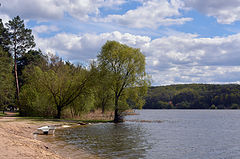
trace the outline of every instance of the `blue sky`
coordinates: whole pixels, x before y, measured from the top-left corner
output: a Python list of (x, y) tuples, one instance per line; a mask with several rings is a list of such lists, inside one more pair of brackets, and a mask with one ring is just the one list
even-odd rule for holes
[(133, 47), (140, 48), (146, 57), (147, 65), (147, 71), (152, 77), (152, 85), (163, 85), (185, 83), (217, 83), (221, 84), (230, 83), (240, 83), (240, 0), (150, 0), (10, 0), (0, 0), (1, 5), (0, 10), (0, 18), (6, 22), (19, 14), (24, 21), (27, 27), (32, 29), (37, 45), (44, 53), (49, 53), (56, 54), (75, 63), (88, 63), (90, 60), (95, 59), (100, 50), (102, 45), (108, 40), (115, 40)]

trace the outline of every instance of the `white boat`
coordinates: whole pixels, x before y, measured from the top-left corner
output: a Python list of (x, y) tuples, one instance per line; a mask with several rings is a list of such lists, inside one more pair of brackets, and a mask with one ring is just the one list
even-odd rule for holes
[(38, 134), (42, 134), (46, 135), (50, 134), (54, 134), (55, 132), (56, 127), (54, 126), (44, 126), (37, 129), (38, 130)]

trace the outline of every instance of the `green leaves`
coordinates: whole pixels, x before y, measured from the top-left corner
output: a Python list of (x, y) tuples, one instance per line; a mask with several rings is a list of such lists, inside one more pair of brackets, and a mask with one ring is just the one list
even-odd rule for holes
[(192, 109), (227, 109), (238, 108), (237, 105), (240, 105), (240, 85), (236, 84), (217, 85), (213, 84), (181, 84), (177, 85), (163, 86), (152, 87), (149, 89), (148, 96), (146, 96), (146, 103), (144, 106), (145, 109), (164, 109), (167, 107), (162, 103), (169, 103), (170, 107), (167, 108)]
[(27, 49), (31, 49), (31, 48), (35, 47), (34, 37), (32, 34), (32, 33), (31, 29), (29, 29), (25, 28), (24, 21), (18, 16), (15, 17), (7, 23), (6, 24), (8, 35), (10, 42), (9, 47), (10, 45), (10, 51), (19, 56), (24, 53), (25, 53)]
[(0, 47), (2, 47), (3, 51), (4, 51), (8, 52), (9, 48), (9, 46), (10, 40), (9, 42), (10, 39), (9, 38), (7, 29), (5, 28), (2, 22), (2, 19), (0, 19)]
[(0, 46), (0, 107), (3, 107), (13, 103), (14, 93), (14, 86), (12, 72), (12, 59), (9, 55), (8, 57), (8, 53), (3, 51), (3, 50)]
[(103, 71), (109, 72), (109, 76), (112, 80), (114, 82), (113, 86), (115, 90), (117, 86), (125, 88), (128, 87), (141, 86), (142, 84), (142, 80), (143, 82), (145, 77), (146, 79), (145, 64), (145, 56), (141, 53), (139, 49), (132, 48), (126, 45), (121, 44), (115, 41), (108, 41), (102, 48), (101, 52), (98, 56), (99, 65)]
[[(33, 48), (35, 45), (34, 38), (30, 29), (26, 29), (24, 23), (24, 21), (18, 16), (16, 17), (15, 17), (7, 23), (6, 24), (7, 29), (1, 29), (3, 33), (6, 33), (6, 39), (4, 43), (3, 44), (5, 48), (7, 48), (8, 52), (13, 54), (14, 60), (14, 68), (15, 78), (16, 92), (17, 104), (19, 100), (19, 94), (20, 90), (18, 77), (17, 58), (22, 56), (27, 50)], [(0, 23), (0, 28), (2, 28), (1, 25)]]
[[(123, 110), (127, 109), (127, 105), (126, 100), (129, 98), (128, 93), (132, 88), (136, 91), (133, 99), (145, 94), (142, 90), (143, 94), (139, 93), (141, 89), (135, 87), (143, 88), (141, 87), (147, 88), (150, 82), (145, 71), (145, 56), (141, 53), (139, 49), (132, 48), (126, 45), (121, 44), (115, 41), (107, 41), (105, 45), (102, 48), (101, 52), (98, 56), (98, 61), (100, 70), (106, 73), (106, 75), (109, 80), (108, 85), (113, 90), (113, 94), (115, 103), (115, 120), (117, 123), (119, 117), (118, 110)], [(137, 104), (143, 105), (144, 102), (139, 99)], [(131, 100), (136, 102), (137, 100)], [(142, 89), (143, 90), (147, 89)]]
[[(102, 111), (113, 108), (118, 111), (122, 111), (128, 108), (129, 103), (141, 106), (144, 102), (143, 97), (146, 93), (149, 82), (145, 69), (145, 56), (137, 49), (119, 43), (115, 41), (108, 41), (102, 48), (101, 52), (98, 57), (98, 63), (89, 64), (91, 69), (73, 65), (69, 62), (65, 62), (60, 58), (55, 56), (49, 57), (43, 55), (40, 50), (37, 51), (31, 50), (35, 45), (34, 38), (30, 29), (25, 28), (24, 22), (18, 15), (6, 24), (5, 29), (0, 18), (0, 44), (8, 53), (5, 53), (1, 48), (0, 53), (0, 104), (5, 104), (11, 102), (7, 99), (13, 99), (14, 90), (13, 85), (13, 76), (11, 75), (13, 63), (9, 53), (13, 55), (17, 104), (21, 104), (22, 108), (21, 113), (24, 115), (57, 116), (59, 119), (61, 116), (61, 112), (66, 108), (71, 111), (72, 116), (78, 115), (83, 111), (87, 111), (98, 108), (102, 108)], [(21, 93), (19, 90), (19, 82), (21, 87)], [(19, 98), (19, 92), (21, 98)]]
[[(88, 70), (80, 66), (74, 66), (69, 62), (65, 62), (58, 57), (54, 56), (50, 58), (50, 62), (47, 66), (42, 68), (38, 67), (34, 67), (34, 70), (27, 76), (31, 76), (30, 77), (23, 89), (29, 89), (29, 86), (37, 91), (37, 95), (32, 99), (31, 103), (37, 103), (42, 99), (44, 101), (48, 101), (49, 104), (41, 107), (49, 108), (49, 105), (53, 105), (55, 110), (55, 116), (60, 119), (62, 110), (66, 108), (73, 107), (75, 111), (79, 111), (78, 106), (86, 106), (82, 103), (89, 102), (89, 101), (84, 99), (91, 98), (91, 85), (92, 73)], [(20, 97), (24, 99), (26, 97), (22, 96)], [(47, 110), (38, 108), (38, 110)], [(28, 72), (30, 71), (25, 71)], [(31, 104), (30, 105), (34, 106)]]

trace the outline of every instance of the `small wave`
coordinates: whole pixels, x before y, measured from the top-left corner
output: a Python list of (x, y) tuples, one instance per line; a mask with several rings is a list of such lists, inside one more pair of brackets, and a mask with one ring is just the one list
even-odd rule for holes
[(126, 120), (124, 121), (133, 122), (137, 122), (150, 123), (161, 123), (164, 121), (158, 120)]

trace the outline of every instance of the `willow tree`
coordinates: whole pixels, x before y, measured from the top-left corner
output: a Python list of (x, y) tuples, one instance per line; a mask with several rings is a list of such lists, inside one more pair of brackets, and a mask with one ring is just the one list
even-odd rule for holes
[[(107, 72), (107, 75), (109, 83), (108, 83), (110, 87), (113, 92), (114, 97), (114, 122), (118, 122), (122, 121), (121, 114), (126, 108), (127, 103), (126, 101), (129, 95), (129, 91), (145, 91), (145, 93), (149, 83), (149, 80), (145, 71), (145, 56), (141, 53), (139, 49), (133, 48), (115, 41), (107, 41), (105, 45), (102, 48), (100, 53), (98, 57), (99, 66), (102, 71)], [(139, 95), (143, 95), (144, 93), (135, 93)], [(134, 89), (136, 88), (144, 88), (142, 89)]]
[[(48, 105), (52, 105), (56, 111), (56, 118), (61, 118), (62, 114), (62, 110), (66, 108), (75, 102), (80, 98), (89, 93), (89, 90), (92, 84), (92, 77), (93, 73), (92, 71), (80, 66), (75, 66), (69, 62), (65, 62), (58, 57), (51, 57), (50, 62), (47, 67), (43, 68), (37, 66), (30, 72), (28, 76), (29, 78), (27, 82), (23, 87), (23, 91), (20, 92), (21, 97), (20, 102), (24, 104), (29, 99), (30, 102), (24, 105), (29, 105), (29, 103), (34, 103), (36, 96), (44, 96), (43, 98), (47, 99)], [(32, 95), (28, 93), (30, 88), (36, 91), (36, 95), (32, 97), (26, 97)], [(27, 106), (23, 106), (23, 108)]]
[(105, 70), (105, 72), (101, 70), (98, 68), (96, 72), (97, 72), (95, 78), (97, 82), (95, 86), (95, 107), (100, 108), (102, 110), (102, 114), (104, 114), (106, 110), (108, 110), (112, 109), (113, 97), (113, 93), (110, 86), (109, 85), (109, 80), (107, 76), (107, 72)]
[(19, 100), (19, 83), (18, 76), (17, 63), (17, 59), (27, 51), (27, 50), (32, 48), (35, 47), (34, 37), (32, 34), (32, 33), (31, 29), (29, 29), (25, 28), (24, 21), (18, 16), (15, 17), (7, 23), (6, 22), (7, 32), (8, 30), (9, 46), (10, 51), (13, 55), (14, 59), (14, 70), (15, 76), (16, 94), (17, 100)]

